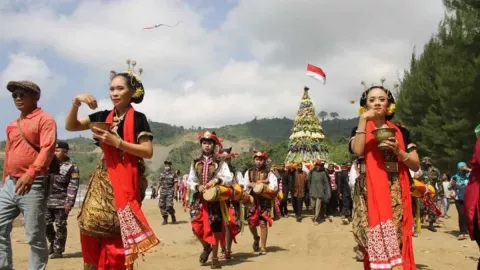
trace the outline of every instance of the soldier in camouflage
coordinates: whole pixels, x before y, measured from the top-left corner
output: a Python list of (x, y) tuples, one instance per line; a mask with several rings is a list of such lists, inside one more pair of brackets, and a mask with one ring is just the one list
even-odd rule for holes
[(56, 146), (55, 155), (60, 163), (60, 169), (58, 174), (52, 175), (52, 182), (51, 182), (49, 195), (47, 201), (47, 211), (45, 216), (47, 225), (46, 230), (47, 238), (50, 244), (49, 253), (51, 259), (62, 258), (65, 247), (67, 236), (67, 223), (68, 215), (75, 203), (76, 198), (79, 185), (79, 170), (76, 164), (73, 163), (68, 156), (69, 146), (67, 142), (62, 141), (58, 141)]
[[(432, 165), (432, 159), (429, 157), (424, 157), (422, 161), (422, 168), (424, 180), (425, 184), (428, 184), (434, 187), (435, 189), (436, 198), (442, 198), (444, 193), (443, 188), (440, 171)], [(428, 214), (428, 220), (429, 224), (428, 229), (434, 232), (438, 231), (434, 227), (434, 223), (436, 220), (436, 214), (431, 211), (427, 210)], [(435, 198), (434, 201), (438, 201)]]
[(165, 171), (161, 174), (160, 179), (158, 183), (159, 197), (159, 206), (163, 220), (162, 226), (168, 224), (168, 215), (171, 215), (172, 223), (176, 223), (176, 219), (175, 215), (174, 204), (175, 191), (177, 190), (177, 176), (171, 168), (172, 164), (169, 160), (164, 162), (165, 167)]

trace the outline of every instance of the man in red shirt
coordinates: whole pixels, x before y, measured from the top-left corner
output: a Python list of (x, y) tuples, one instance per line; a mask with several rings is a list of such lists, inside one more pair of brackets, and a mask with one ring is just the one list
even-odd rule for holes
[(7, 89), (12, 93), (12, 97), (17, 108), (21, 113), (19, 118), (13, 121), (7, 126), (6, 149), (2, 182), (3, 186), (0, 195), (0, 269), (13, 269), (12, 251), (10, 237), (13, 220), (23, 213), (27, 242), (30, 246), (29, 263), (28, 270), (45, 270), (48, 259), (48, 253), (46, 237), (46, 223), (45, 219), (47, 195), (49, 182), (48, 177), (50, 164), (54, 154), (56, 143), (56, 124), (52, 117), (36, 105), (41, 96), (41, 90), (35, 83), (28, 81), (10, 81), (7, 85)]

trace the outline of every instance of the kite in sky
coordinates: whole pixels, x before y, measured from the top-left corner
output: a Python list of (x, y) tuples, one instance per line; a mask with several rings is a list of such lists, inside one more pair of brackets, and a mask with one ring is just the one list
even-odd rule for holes
[(326, 75), (324, 71), (319, 67), (311, 64), (307, 64), (306, 73), (306, 75), (310, 77), (321, 81), (325, 84), (326, 82)]
[(180, 22), (180, 21), (175, 24), (176, 25), (161, 24), (157, 24), (153, 26), (149, 26), (142, 28), (145, 30), (149, 30), (157, 28), (162, 26), (171, 27), (176, 27)]

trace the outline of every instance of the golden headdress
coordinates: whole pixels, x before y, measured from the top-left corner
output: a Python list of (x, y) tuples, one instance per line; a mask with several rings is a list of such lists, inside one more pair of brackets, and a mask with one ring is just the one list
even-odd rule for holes
[(142, 74), (143, 70), (141, 67), (138, 71), (138, 74), (135, 70), (135, 66), (137, 65), (137, 62), (133, 60), (127, 59), (126, 61), (127, 65), (127, 69), (125, 72), (119, 73), (114, 72), (116, 71), (111, 71), (110, 73), (110, 77), (111, 81), (116, 75), (125, 75), (129, 80), (130, 78), (130, 83), (134, 90), (134, 93), (132, 97), (132, 102), (136, 103), (140, 103), (143, 99), (145, 92), (140, 76)]
[(392, 88), (385, 84), (386, 79), (383, 76), (380, 80), (380, 84), (372, 83), (369, 85), (363, 81), (361, 81), (361, 85), (364, 87), (360, 100), (359, 115), (362, 115), (366, 110), (367, 97), (369, 90), (376, 86), (376, 87), (380, 87), (384, 89), (386, 91), (388, 100), (390, 104), (390, 105), (388, 109), (387, 115), (392, 115), (395, 111), (396, 107), (395, 105), (395, 101), (392, 90), (397, 90), (399, 86), (399, 84), (394, 84)]

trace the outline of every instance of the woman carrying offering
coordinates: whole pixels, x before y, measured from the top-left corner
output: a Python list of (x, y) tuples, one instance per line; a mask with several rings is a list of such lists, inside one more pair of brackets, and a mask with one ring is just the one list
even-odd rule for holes
[[(370, 87), (363, 92), (360, 101), (360, 114), (358, 126), (354, 129), (350, 143), (350, 149), (359, 159), (360, 174), (355, 183), (353, 218), (353, 230), (355, 238), (364, 254), (364, 269), (375, 269), (412, 270), (416, 269), (413, 252), (412, 241), (412, 226), (413, 220), (410, 187), (409, 169), (419, 171), (419, 159), (416, 149), (416, 145), (411, 142), (409, 133), (405, 128), (397, 126), (390, 121), (394, 117), (395, 105), (395, 100), (390, 90), (383, 86), (384, 81), (382, 77), (382, 85)], [(382, 147), (380, 147), (373, 132), (378, 129), (388, 128), (391, 130), (380, 130), (376, 132), (387, 131), (394, 132), (392, 136), (382, 142)]]
[[(103, 150), (103, 154), (91, 176), (82, 207), (78, 217), (78, 221), (81, 233), (81, 243), (84, 262), (84, 269), (113, 270), (133, 269), (133, 264), (139, 253), (145, 252), (159, 243), (148, 223), (140, 205), (144, 197), (147, 184), (144, 174), (145, 170), (144, 158), (151, 158), (153, 154), (152, 141), (153, 137), (146, 116), (142, 113), (135, 111), (131, 103), (140, 103), (144, 96), (144, 88), (138, 74), (134, 72), (135, 61), (127, 60), (128, 68), (126, 72), (120, 73), (111, 72), (110, 81), (110, 98), (113, 104), (113, 109), (94, 113), (83, 119), (78, 119), (77, 114), (81, 103), (85, 103), (92, 109), (97, 109), (97, 101), (91, 94), (80, 94), (73, 99), (72, 106), (67, 116), (65, 128), (69, 131), (83, 131), (92, 126), (93, 136)], [(110, 126), (103, 129), (94, 125)]]

